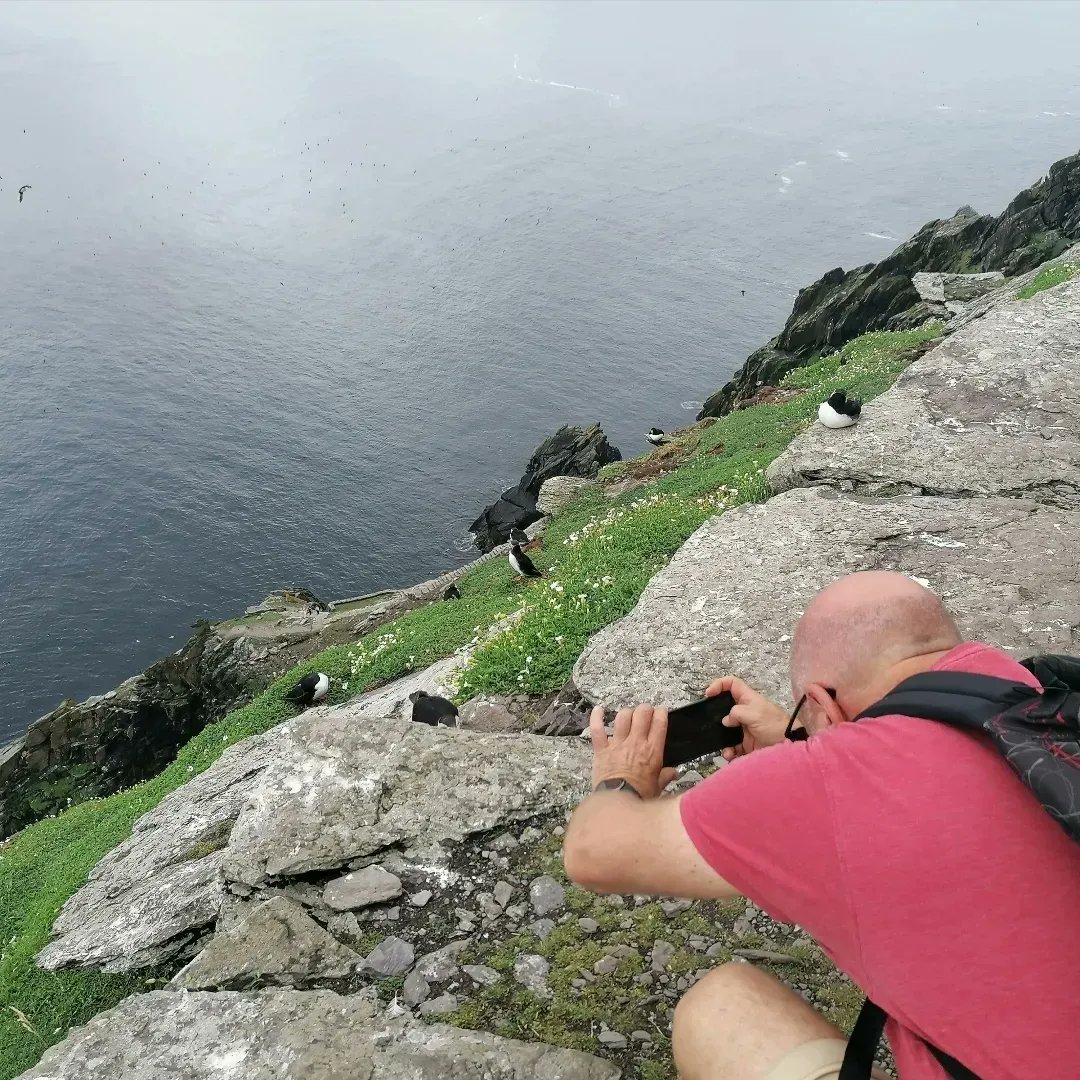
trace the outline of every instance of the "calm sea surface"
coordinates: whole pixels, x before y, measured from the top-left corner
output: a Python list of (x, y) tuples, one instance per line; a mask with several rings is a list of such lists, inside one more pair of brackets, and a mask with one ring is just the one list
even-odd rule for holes
[(563, 423), (600, 422), (626, 454), (643, 451), (643, 430), (678, 427), (751, 351), (780, 328), (797, 290), (828, 268), (878, 259), (925, 221), (968, 203), (992, 212), (1080, 143), (1080, 7), (1066, 4), (789, 4), (64, 5), (0, 5), (0, 742), (65, 697), (101, 692), (183, 643), (195, 618), (231, 615), (287, 582), (333, 597), (419, 580), (465, 561), (463, 530), (483, 504), (516, 479), (535, 444)]

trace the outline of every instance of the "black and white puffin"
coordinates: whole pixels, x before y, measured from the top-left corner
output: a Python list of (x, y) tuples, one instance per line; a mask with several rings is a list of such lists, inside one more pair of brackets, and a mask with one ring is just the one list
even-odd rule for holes
[(665, 432), (661, 429), (653, 427), (645, 434), (645, 439), (652, 445), (657, 447), (663, 445), (667, 440)]
[(436, 695), (432, 695), (422, 690), (418, 690), (408, 696), (413, 705), (411, 717), (412, 721), (426, 724), (430, 726), (457, 726), (458, 710), (452, 701)]
[(821, 424), (829, 428), (838, 429), (849, 427), (857, 423), (861, 414), (862, 402), (858, 399), (848, 399), (844, 390), (838, 390), (819, 406), (818, 413), (818, 419)]
[(513, 571), (522, 578), (539, 578), (543, 575), (536, 568), (529, 557), (523, 553), (520, 545), (514, 543), (510, 549), (508, 559)]
[(516, 527), (511, 527), (509, 537), (511, 543), (523, 547), (529, 544), (529, 538), (525, 531)]
[(321, 672), (314, 672), (303, 677), (296, 683), (286, 695), (287, 699), (299, 708), (307, 707), (324, 700), (329, 690), (330, 680), (326, 674)]

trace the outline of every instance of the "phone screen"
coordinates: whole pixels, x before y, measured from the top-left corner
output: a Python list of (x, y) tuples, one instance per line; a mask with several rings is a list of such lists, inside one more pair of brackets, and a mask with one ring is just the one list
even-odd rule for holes
[(735, 702), (730, 693), (723, 693), (670, 711), (663, 763), (667, 767), (679, 765), (724, 749), (741, 745), (743, 738), (742, 727), (725, 727), (721, 722), (734, 706)]

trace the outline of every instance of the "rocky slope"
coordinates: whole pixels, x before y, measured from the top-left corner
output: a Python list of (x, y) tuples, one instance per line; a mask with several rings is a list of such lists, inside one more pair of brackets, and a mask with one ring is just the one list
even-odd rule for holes
[[(215, 764), (161, 802), (65, 906), (39, 964), (163, 974), (167, 989), (130, 998), (54, 1047), (27, 1076), (45, 1078), (280, 1076), (313, 1078), (431, 1076), (656, 1080), (672, 1076), (668, 1047), (670, 1015), (679, 995), (715, 963), (735, 958), (767, 965), (841, 1023), (849, 1023), (860, 995), (797, 929), (775, 925), (750, 906), (591, 897), (567, 885), (557, 857), (565, 814), (587, 787), (589, 754), (581, 741), (422, 727), (396, 717), (410, 688), (445, 685), (464, 655), (337, 708), (321, 708), (228, 749)], [(587, 697), (612, 705), (647, 699), (681, 704), (720, 671), (735, 671), (784, 702), (789, 635), (803, 605), (818, 588), (852, 569), (890, 568), (912, 574), (942, 595), (965, 632), (1019, 654), (1080, 649), (1080, 442), (1080, 284), (1080, 277), (1025, 300), (1014, 299), (1015, 281), (956, 322), (953, 335), (927, 353), (847, 431), (810, 428), (774, 463), (769, 476), (782, 492), (763, 504), (741, 506), (708, 520), (649, 584), (634, 611), (593, 638), (578, 664), (574, 680)]]
[(722, 415), (763, 385), (774, 385), (785, 373), (816, 356), (834, 351), (846, 342), (872, 329), (905, 329), (945, 312), (940, 305), (923, 303), (911, 278), (918, 271), (960, 272), (1001, 271), (1010, 276), (1023, 273), (1056, 256), (1080, 238), (1080, 153), (1054, 163), (1046, 176), (1018, 195), (999, 216), (981, 215), (969, 207), (960, 208), (952, 218), (931, 221), (884, 260), (847, 271), (836, 267), (799, 293), (790, 316), (780, 334), (750, 356), (730, 381), (707, 399), (699, 417)]

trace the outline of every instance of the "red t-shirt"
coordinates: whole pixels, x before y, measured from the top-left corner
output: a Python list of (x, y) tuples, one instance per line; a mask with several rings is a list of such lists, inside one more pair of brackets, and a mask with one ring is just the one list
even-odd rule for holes
[[(1080, 1074), (1075, 1040), (1080, 1029), (1080, 847), (1052, 820), (1008, 766), (981, 737), (924, 719), (888, 715), (831, 728), (802, 743), (785, 743), (740, 758), (682, 796), (681, 819), (694, 846), (719, 875), (777, 920), (798, 924), (814, 937), (837, 965), (891, 1016), (888, 1033), (902, 1080), (940, 1080), (946, 1075), (913, 1032), (946, 1050), (985, 1080), (1057, 1080)], [(934, 667), (993, 675), (1038, 686), (1037, 680), (1005, 653), (971, 642), (952, 650)]]

